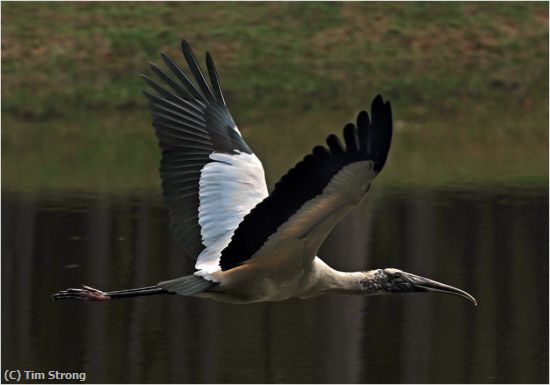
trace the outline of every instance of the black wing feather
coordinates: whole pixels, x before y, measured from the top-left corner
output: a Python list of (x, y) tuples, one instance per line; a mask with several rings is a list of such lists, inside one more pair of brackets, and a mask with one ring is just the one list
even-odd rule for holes
[(359, 150), (358, 145), (357, 129), (354, 125), (350, 123), (344, 127), (344, 137), (346, 145), (346, 152), (352, 154), (358, 153)]
[(308, 201), (321, 194), (333, 177), (346, 165), (357, 161), (368, 160), (373, 161), (373, 168), (376, 173), (380, 172), (385, 163), (391, 141), (392, 127), (391, 107), (389, 102), (384, 103), (381, 97), (377, 96), (373, 101), (371, 109), (373, 117), (372, 124), (369, 120), (368, 114), (364, 111), (359, 114), (357, 120), (357, 128), (350, 124), (343, 130), (347, 149), (344, 149), (339, 139), (334, 135), (330, 135), (326, 140), (329, 150), (319, 145), (284, 176), (275, 186), (274, 191), (248, 214), (239, 225), (234, 234), (230, 243), (222, 252), (220, 260), (220, 266), (222, 270), (228, 270), (237, 266), (253, 256), (267, 240), (270, 236)]
[(216, 98), (217, 102), (225, 106), (225, 102), (222, 91), (220, 81), (212, 57), (208, 51), (206, 54), (206, 59), (207, 67), (212, 85)]
[(202, 94), (208, 99), (208, 102), (215, 102), (214, 97), (199, 67), (195, 57), (189, 44), (184, 40), (183, 40), (181, 44), (182, 51), (189, 67), (194, 77), (196, 82), (202, 90)]

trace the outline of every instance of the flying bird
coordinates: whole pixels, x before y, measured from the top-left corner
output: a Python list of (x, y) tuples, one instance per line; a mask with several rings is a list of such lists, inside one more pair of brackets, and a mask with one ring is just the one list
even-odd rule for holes
[(341, 272), (331, 267), (316, 255), (319, 248), (334, 226), (350, 211), (364, 200), (373, 180), (385, 165), (392, 136), (392, 112), (390, 102), (377, 95), (372, 102), (370, 112), (360, 111), (354, 124), (347, 124), (343, 130), (343, 143), (337, 135), (329, 135), (324, 146), (317, 146), (282, 177), (269, 195), (261, 162), (243, 138), (228, 109), (217, 72), (210, 54), (206, 52), (207, 81), (188, 43), (182, 40), (182, 52), (194, 81), (168, 56), (160, 54), (169, 72), (151, 63), (151, 69), (160, 81), (141, 75), (153, 92), (144, 92), (152, 112), (152, 123), (162, 151), (160, 170), (164, 199), (169, 209), (171, 230), (186, 252), (196, 259), (194, 274), (161, 282), (153, 286), (106, 292), (86, 286), (64, 290), (53, 295), (54, 300), (68, 299), (102, 301), (149, 295), (172, 294), (204, 298), (231, 303), (250, 303), (312, 297), (327, 293), (343, 293), (369, 295), (394, 293), (433, 292), (457, 295), (477, 304), (475, 299), (468, 293), (457, 288), (393, 268), (376, 269), (364, 272)]

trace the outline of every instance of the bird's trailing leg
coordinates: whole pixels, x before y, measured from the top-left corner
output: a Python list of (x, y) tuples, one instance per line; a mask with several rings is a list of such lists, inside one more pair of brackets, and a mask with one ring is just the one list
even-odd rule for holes
[(118, 291), (104, 292), (88, 286), (82, 285), (82, 288), (76, 289), (77, 288), (72, 288), (58, 292), (52, 296), (52, 300), (72, 299), (76, 300), (97, 301), (101, 302), (116, 299), (143, 296), (165, 294), (174, 294), (158, 286), (152, 286)]

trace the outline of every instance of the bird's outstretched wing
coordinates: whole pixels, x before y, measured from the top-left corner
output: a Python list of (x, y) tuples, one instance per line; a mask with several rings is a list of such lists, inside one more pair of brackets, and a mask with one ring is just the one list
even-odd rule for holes
[(227, 246), (234, 231), (247, 213), (268, 194), (262, 164), (244, 140), (226, 106), (217, 72), (210, 54), (205, 54), (210, 84), (206, 80), (188, 43), (182, 40), (182, 51), (196, 84), (192, 82), (182, 69), (166, 55), (160, 54), (169, 70), (168, 74), (152, 63), (150, 68), (164, 82), (163, 87), (143, 74), (144, 79), (156, 93), (143, 92), (150, 103), (153, 123), (162, 153), (160, 169), (164, 198), (169, 208), (172, 231), (182, 243), (187, 254), (197, 259), (196, 268), (209, 271), (219, 269), (218, 260), (221, 250)]
[(250, 258), (262, 255), (277, 255), (277, 252), (264, 251), (271, 245), (282, 253), (285, 245), (297, 241), (302, 243), (301, 249), (312, 258), (334, 225), (352, 208), (362, 201), (366, 194), (372, 180), (384, 166), (390, 146), (392, 131), (391, 107), (389, 102), (384, 103), (381, 97), (377, 96), (371, 106), (372, 121), (365, 110), (358, 115), (357, 125), (349, 124), (344, 127), (345, 149), (336, 135), (330, 135), (326, 141), (328, 148), (318, 146), (292, 169), (276, 184), (273, 192), (246, 215), (235, 231), (230, 244), (221, 252), (220, 265), (222, 270), (228, 270), (241, 264)]

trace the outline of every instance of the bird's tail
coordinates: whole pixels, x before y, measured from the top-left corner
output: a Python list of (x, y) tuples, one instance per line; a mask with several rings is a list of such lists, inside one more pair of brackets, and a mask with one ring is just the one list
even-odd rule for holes
[(187, 296), (191, 296), (202, 292), (217, 284), (217, 283), (205, 279), (199, 276), (193, 275), (189, 275), (171, 280), (160, 282), (157, 286), (171, 293)]

